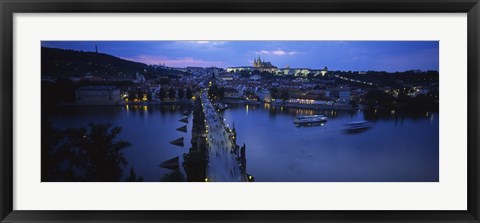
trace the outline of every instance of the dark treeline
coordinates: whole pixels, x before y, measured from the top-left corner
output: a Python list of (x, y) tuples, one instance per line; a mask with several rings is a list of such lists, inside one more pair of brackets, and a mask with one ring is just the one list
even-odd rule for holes
[(216, 100), (222, 100), (224, 98), (225, 90), (223, 87), (219, 87), (218, 85), (214, 85), (210, 87), (208, 91), (208, 95), (211, 99)]
[[(128, 159), (124, 156), (123, 151), (131, 147), (131, 142), (116, 139), (121, 131), (121, 127), (113, 127), (109, 124), (100, 124), (90, 123), (88, 127), (72, 128), (62, 130), (54, 128), (49, 122), (42, 123), (41, 142), (41, 178), (42, 182), (118, 182), (122, 181), (129, 182), (143, 182), (144, 178), (136, 173), (133, 166), (128, 170), (124, 168), (128, 165)], [(179, 182), (186, 180), (179, 168), (158, 178), (158, 181), (171, 182)]]
[(142, 177), (137, 177), (133, 168), (131, 168), (129, 177), (123, 179), (124, 169), (128, 162), (122, 151), (131, 146), (130, 142), (116, 139), (118, 135), (121, 131), (121, 127), (113, 127), (109, 124), (89, 124), (87, 128), (74, 128), (63, 130), (56, 129), (49, 123), (42, 123), (41, 139), (41, 177), (43, 182), (53, 182), (57, 181), (64, 182), (111, 182), (127, 180), (128, 181), (143, 181)]
[(273, 87), (269, 89), (272, 99), (283, 99), (281, 100), (286, 101), (290, 99), (290, 95), (288, 91), (286, 90), (279, 91), (278, 88), (274, 87)]
[(91, 52), (86, 52), (70, 50), (42, 47), (41, 52), (41, 68), (42, 74), (46, 74), (54, 76), (60, 76), (83, 75), (87, 73), (98, 74), (117, 74), (121, 73), (128, 74), (134, 74), (138, 71), (142, 71), (146, 68), (145, 64), (121, 59), (107, 54)]
[[(344, 77), (367, 82), (371, 82), (383, 86), (388, 86), (395, 87), (407, 84), (425, 84), (438, 83), (439, 77), (438, 71), (431, 70), (427, 71), (413, 70), (398, 72), (374, 71), (368, 71), (360, 74), (358, 71), (348, 71), (335, 70), (331, 71), (328, 71), (328, 74), (324, 76), (316, 74), (312, 72), (302, 78), (308, 78), (310, 81), (333, 80), (337, 81), (341, 83), (343, 81), (333, 77), (333, 76), (338, 75)], [(237, 73), (244, 78), (248, 78), (254, 75), (258, 75), (265, 79), (291, 79), (298, 78), (292, 75), (279, 76), (269, 72), (256, 70), (250, 71), (244, 70)], [(344, 82), (351, 84), (355, 85), (355, 83), (349, 82)], [(364, 86), (362, 83), (357, 86)]]
[(77, 51), (43, 47), (41, 49), (41, 74), (55, 77), (76, 76), (83, 76), (87, 74), (95, 76), (125, 77), (133, 77), (137, 72), (143, 75), (148, 79), (158, 76), (171, 76), (169, 77), (188, 74), (181, 71), (167, 69), (157, 66), (153, 66), (142, 63), (125, 60), (114, 56), (102, 53)]
[[(329, 72), (330, 74), (335, 75), (339, 75), (343, 77), (349, 78), (361, 81), (370, 82), (380, 86), (388, 86), (394, 88), (398, 88), (402, 87), (406, 85), (425, 85), (438, 84), (439, 80), (439, 73), (436, 71), (427, 71), (409, 70), (411, 71), (397, 72), (373, 71), (369, 71), (364, 74), (359, 74), (358, 72), (334, 71)], [(351, 84), (353, 82), (347, 82)]]
[(166, 174), (162, 177), (161, 177), (160, 181), (163, 182), (182, 182), (186, 181), (185, 178), (185, 177), (182, 173), (179, 168), (177, 168), (170, 173)]
[(398, 96), (396, 97), (388, 93), (382, 92), (384, 91), (374, 90), (368, 91), (365, 97), (365, 103), (370, 110), (376, 110), (381, 112), (402, 111), (411, 113), (420, 112), (427, 112), (425, 111), (438, 112), (439, 108), (438, 92), (432, 91), (427, 94), (423, 95), (417, 95), (416, 97), (412, 97), (407, 94), (408, 89), (399, 92)]

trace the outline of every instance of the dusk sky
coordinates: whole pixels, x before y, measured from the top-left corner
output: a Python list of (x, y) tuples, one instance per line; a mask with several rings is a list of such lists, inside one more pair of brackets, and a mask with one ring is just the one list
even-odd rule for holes
[(439, 41), (433, 41), (42, 41), (41, 45), (47, 47), (88, 51), (95, 51), (95, 43), (98, 47), (98, 51), (125, 59), (150, 64), (158, 64), (163, 63), (167, 66), (178, 67), (195, 66), (206, 67), (215, 66), (220, 67), (251, 66), (254, 58), (260, 57), (281, 69), (288, 65), (293, 68), (303, 68), (320, 69), (327, 65), (329, 70), (360, 71), (373, 70), (395, 72), (415, 69), (424, 70), (439, 70)]

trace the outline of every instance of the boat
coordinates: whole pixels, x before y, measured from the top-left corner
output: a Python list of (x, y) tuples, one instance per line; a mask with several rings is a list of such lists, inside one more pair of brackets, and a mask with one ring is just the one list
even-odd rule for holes
[(373, 127), (374, 123), (372, 122), (367, 121), (363, 120), (364, 121), (358, 121), (350, 122), (345, 124), (345, 131), (348, 133), (354, 133), (363, 131)]
[(323, 123), (327, 121), (327, 117), (323, 115), (312, 115), (310, 116), (298, 116), (294, 119), (293, 123), (298, 126), (299, 125), (307, 125)]
[(315, 118), (322, 118), (326, 120), (327, 118), (326, 116), (322, 115), (311, 115), (309, 116), (299, 116), (295, 117), (295, 120), (297, 120), (310, 119)]

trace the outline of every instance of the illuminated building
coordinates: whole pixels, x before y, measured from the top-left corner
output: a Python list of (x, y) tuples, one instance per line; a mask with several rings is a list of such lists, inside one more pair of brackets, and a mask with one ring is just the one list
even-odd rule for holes
[(259, 55), (258, 59), (254, 59), (253, 65), (256, 70), (262, 71), (275, 72), (277, 69), (277, 67), (272, 65), (271, 62), (266, 62), (261, 59)]
[(120, 91), (117, 87), (113, 86), (84, 86), (86, 87), (81, 87), (76, 90), (76, 103), (84, 105), (107, 105), (118, 104), (121, 100)]

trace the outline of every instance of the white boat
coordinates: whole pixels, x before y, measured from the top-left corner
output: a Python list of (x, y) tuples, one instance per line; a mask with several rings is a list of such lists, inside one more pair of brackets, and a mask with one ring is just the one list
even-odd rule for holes
[(294, 119), (293, 123), (296, 125), (309, 124), (325, 122), (327, 121), (327, 117), (323, 115), (314, 115), (310, 116), (299, 116)]
[(373, 122), (365, 121), (353, 121), (355, 122), (350, 122), (345, 125), (345, 131), (350, 132), (357, 132), (365, 130), (372, 127), (374, 124)]
[(323, 115), (312, 115), (308, 116), (299, 116), (295, 117), (295, 121), (299, 120), (303, 120), (318, 119), (327, 120), (327, 117)]

